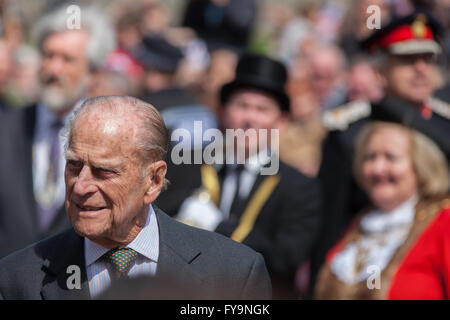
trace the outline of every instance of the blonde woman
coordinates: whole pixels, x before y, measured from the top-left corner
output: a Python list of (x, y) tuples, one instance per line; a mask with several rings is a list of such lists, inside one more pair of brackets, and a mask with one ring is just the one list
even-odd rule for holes
[(366, 192), (371, 200), (372, 206), (357, 216), (341, 240), (328, 254), (326, 262), (320, 272), (315, 291), (315, 299), (448, 299), (450, 292), (450, 215), (449, 172), (445, 156), (432, 141), (423, 135), (398, 124), (379, 122), (367, 124), (357, 139), (354, 167), (354, 173), (358, 182)]

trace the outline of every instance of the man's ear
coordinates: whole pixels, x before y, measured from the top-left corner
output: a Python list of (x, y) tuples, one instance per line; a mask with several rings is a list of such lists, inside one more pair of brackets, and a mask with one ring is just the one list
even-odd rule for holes
[(165, 161), (161, 160), (151, 163), (147, 170), (148, 173), (146, 179), (149, 179), (149, 183), (146, 191), (144, 197), (144, 204), (148, 205), (155, 201), (159, 195), (164, 185), (165, 177), (167, 170), (167, 165)]

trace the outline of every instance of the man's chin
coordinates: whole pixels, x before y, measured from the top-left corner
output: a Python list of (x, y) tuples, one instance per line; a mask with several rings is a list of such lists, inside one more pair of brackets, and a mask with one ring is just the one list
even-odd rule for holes
[(408, 93), (404, 95), (406, 100), (410, 100), (409, 101), (414, 104), (421, 105), (425, 103), (432, 94), (432, 89), (431, 91), (429, 87), (426, 88), (420, 87), (413, 87)]
[(81, 221), (77, 221), (73, 223), (73, 227), (76, 233), (81, 236), (84, 237), (94, 240), (101, 237), (105, 232), (105, 227), (101, 225), (97, 225), (91, 222)]
[(106, 225), (104, 217), (98, 215), (94, 215), (86, 214), (77, 209), (68, 208), (68, 213), (69, 219), (72, 225), (75, 230), (79, 235), (89, 237), (103, 234), (106, 229), (105, 225)]
[(60, 89), (51, 88), (47, 88), (42, 91), (40, 98), (41, 102), (47, 107), (51, 110), (55, 112), (61, 112), (66, 110), (72, 107), (77, 101), (77, 99), (74, 99), (64, 92)]

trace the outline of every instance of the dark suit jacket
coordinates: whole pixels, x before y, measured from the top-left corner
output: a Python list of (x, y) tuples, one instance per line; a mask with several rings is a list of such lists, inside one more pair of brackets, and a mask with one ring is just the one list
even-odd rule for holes
[[(271, 299), (271, 283), (261, 255), (246, 247), (218, 234), (190, 227), (173, 220), (156, 207), (154, 207), (157, 217), (160, 239), (159, 254), (156, 277), (174, 278), (182, 282), (192, 284), (194, 289), (202, 290), (202, 296), (211, 299)], [(0, 298), (7, 299), (90, 299), (89, 286), (86, 274), (84, 252), (84, 238), (77, 235), (73, 229), (69, 230), (14, 253), (0, 260)], [(68, 290), (67, 281), (71, 274), (66, 272), (69, 265), (76, 265), (80, 267), (81, 273), (81, 289)]]
[[(298, 266), (309, 259), (312, 247), (317, 238), (321, 215), (321, 194), (318, 181), (307, 177), (280, 161), (279, 174), (281, 179), (259, 212), (251, 232), (241, 242), (263, 255), (272, 279), (274, 298), (294, 298), (293, 288), (295, 272)], [(163, 210), (167, 210), (172, 214), (176, 214), (184, 199), (190, 195), (201, 186), (200, 165), (174, 165), (169, 162), (167, 176), (171, 183), (167, 192), (163, 192), (158, 199), (158, 204)], [(222, 222), (215, 231), (224, 235), (229, 236), (235, 231), (239, 224), (241, 216), (251, 198), (267, 176), (258, 175), (247, 199), (238, 207), (236, 216)], [(220, 187), (222, 188), (224, 175), (221, 169), (218, 173)]]
[(0, 258), (12, 252), (65, 229), (71, 226), (66, 216), (64, 207), (62, 206), (49, 229), (45, 233), (39, 232), (36, 205), (33, 188), (32, 167), (32, 149), (36, 115), (36, 105), (22, 110), (12, 111), (5, 114), (0, 118)]

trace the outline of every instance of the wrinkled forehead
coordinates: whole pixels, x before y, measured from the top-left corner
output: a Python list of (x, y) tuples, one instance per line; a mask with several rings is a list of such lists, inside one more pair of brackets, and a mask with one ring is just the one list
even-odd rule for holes
[(129, 113), (116, 111), (112, 112), (103, 108), (95, 108), (97, 109), (83, 111), (78, 115), (73, 124), (70, 143), (75, 141), (79, 143), (96, 144), (100, 146), (105, 146), (114, 147), (122, 149), (128, 149), (132, 148), (136, 145), (139, 128), (139, 122), (136, 116)]

